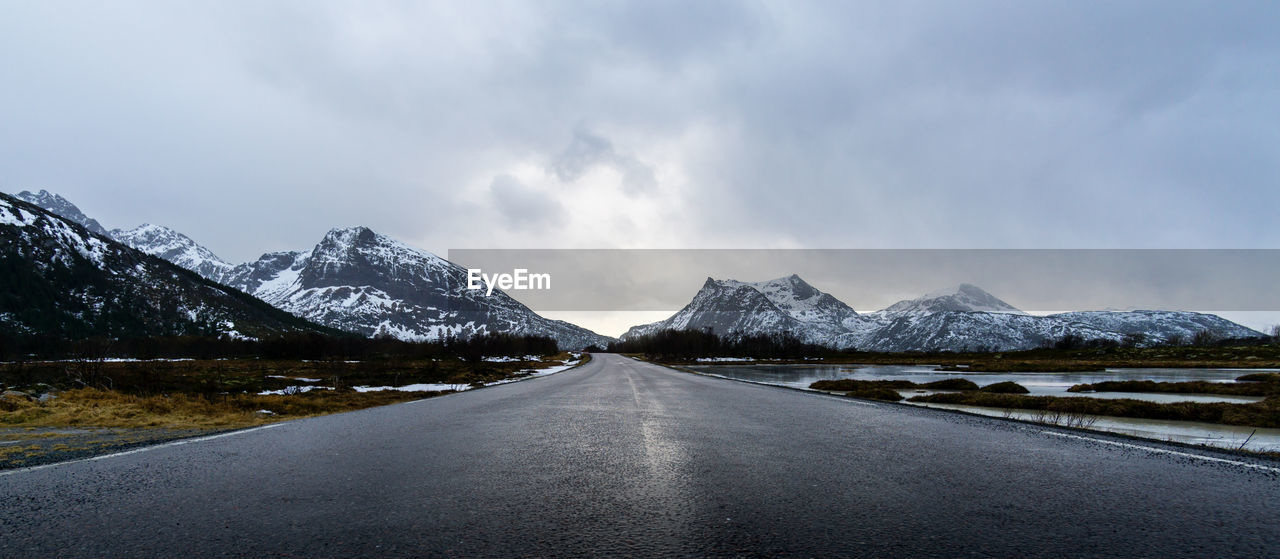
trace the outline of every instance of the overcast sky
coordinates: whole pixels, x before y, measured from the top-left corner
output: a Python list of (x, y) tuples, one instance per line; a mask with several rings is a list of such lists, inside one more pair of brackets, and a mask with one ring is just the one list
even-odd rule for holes
[(1273, 248), (1280, 245), (1275, 216), (1280, 203), (1280, 5), (1273, 2), (657, 2), (147, 2), (0, 1), (0, 191), (46, 188), (61, 193), (109, 228), (149, 222), (175, 227), (234, 263), (270, 250), (311, 248), (329, 228), (361, 224), (440, 254), (451, 248), (912, 248)]

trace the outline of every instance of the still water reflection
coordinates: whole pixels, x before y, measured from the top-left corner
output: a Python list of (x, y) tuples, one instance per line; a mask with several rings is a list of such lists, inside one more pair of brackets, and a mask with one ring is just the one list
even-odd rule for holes
[[(1026, 387), (1033, 396), (1113, 398), (1129, 398), (1159, 402), (1183, 401), (1245, 403), (1260, 401), (1262, 397), (1196, 394), (1108, 393), (1072, 393), (1066, 391), (1071, 385), (1115, 380), (1151, 380), (1159, 382), (1205, 381), (1210, 382), (1233, 382), (1236, 377), (1261, 370), (1172, 368), (1127, 368), (1093, 372), (996, 373), (935, 371), (935, 365), (805, 365), (734, 364), (730, 365), (692, 365), (689, 369), (728, 378), (806, 389), (814, 381), (836, 379), (879, 380), (906, 380), (922, 383), (951, 378), (966, 378), (982, 386), (999, 382), (1012, 381)], [(1256, 429), (1250, 428), (1175, 421), (1162, 421), (1108, 417), (1097, 419), (1090, 428), (1158, 439), (1237, 448), (1252, 433), (1247, 449), (1280, 451), (1280, 429)], [(1030, 414), (973, 406), (935, 404), (930, 406), (961, 410), (996, 416), (1010, 415), (1025, 419), (1031, 419)], [(905, 390), (901, 393), (908, 398), (917, 392), (913, 390)]]

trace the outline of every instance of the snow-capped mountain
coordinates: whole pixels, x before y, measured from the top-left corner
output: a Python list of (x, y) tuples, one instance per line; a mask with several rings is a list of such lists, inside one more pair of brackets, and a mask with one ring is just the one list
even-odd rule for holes
[(966, 284), (898, 303), (875, 313), (860, 315), (835, 298), (820, 291), (794, 276), (758, 283), (709, 279), (688, 305), (666, 320), (631, 328), (622, 338), (628, 339), (665, 330), (710, 330), (722, 336), (789, 333), (809, 343), (873, 351), (1003, 351), (1035, 348), (1072, 334), (1088, 339), (1124, 340), (1127, 334), (1143, 334), (1149, 344), (1164, 341), (1175, 335), (1187, 339), (1205, 329), (1222, 338), (1261, 336), (1258, 332), (1210, 314), (1172, 311), (1079, 312), (1045, 316), (1030, 316), (975, 286)]
[(1035, 348), (1059, 339), (1070, 333), (1089, 339), (1105, 339), (1121, 341), (1122, 334), (1095, 328), (1085, 324), (1075, 324), (1050, 318), (1004, 312), (958, 311), (877, 313), (875, 325), (842, 338), (838, 347), (855, 347), (862, 350), (894, 352), (907, 351), (1003, 351)]
[(591, 345), (606, 345), (611, 339), (566, 322), (543, 318), (498, 289), (488, 296), (481, 290), (467, 289), (467, 269), (363, 227), (331, 230), (311, 251), (267, 253), (255, 262), (238, 265), (222, 277), (226, 284), (254, 295), (282, 309), (324, 325), (372, 336), (390, 336), (407, 340), (435, 340), (450, 336), (466, 336), (485, 333), (503, 333), (541, 335), (555, 338), (562, 348), (578, 349)]
[(222, 278), (233, 266), (219, 258), (214, 253), (183, 234), (167, 227), (145, 224), (132, 229), (113, 229), (108, 231), (95, 220), (87, 216), (74, 204), (59, 195), (42, 190), (37, 193), (26, 191), (18, 193), (15, 197), (83, 226), (90, 231), (108, 237), (140, 251), (156, 256), (193, 271), (210, 280), (221, 282)]
[[(481, 333), (533, 334), (554, 337), (563, 348), (577, 349), (592, 345), (605, 346), (612, 339), (568, 323), (544, 318), (497, 289), (492, 296), (466, 289), (466, 270), (436, 256), (360, 227), (330, 231), (312, 250), (268, 253), (253, 262), (232, 266), (182, 233), (161, 226), (144, 225), (130, 230), (101, 231), (127, 245), (196, 272), (206, 278), (250, 294), (288, 312), (329, 327), (374, 336), (386, 335), (406, 340), (430, 340)], [(68, 215), (98, 225), (68, 201), (43, 191), (39, 194), (22, 193), (54, 213)]]
[(1168, 340), (1176, 336), (1188, 341), (1200, 331), (1207, 331), (1220, 338), (1240, 338), (1261, 336), (1261, 333), (1213, 314), (1179, 311), (1134, 310), (1130, 311), (1093, 311), (1060, 313), (1047, 317), (1073, 324), (1085, 325), (1094, 329), (1123, 334), (1140, 334), (1148, 341)]
[(208, 279), (218, 281), (234, 267), (220, 258), (208, 249), (200, 245), (185, 235), (167, 227), (148, 224), (144, 224), (130, 230), (114, 229), (108, 233), (112, 238), (134, 248), (169, 261), (182, 267), (193, 271)]
[(633, 327), (624, 334), (623, 339), (649, 334), (664, 330), (710, 330), (721, 335), (732, 333), (775, 333), (788, 332), (810, 343), (833, 345), (840, 336), (861, 325), (863, 321), (853, 309), (832, 296), (816, 289), (796, 275), (755, 283), (708, 278), (691, 302), (671, 317), (659, 322)]
[(23, 191), (13, 196), (18, 199), (30, 203), (71, 221), (81, 225), (93, 233), (106, 236), (111, 236), (108, 231), (95, 220), (87, 216), (76, 206), (61, 196), (54, 194), (42, 189), (37, 194), (29, 191)]
[[(760, 292), (779, 309), (795, 320), (810, 326), (820, 326), (841, 327), (857, 319), (858, 314), (849, 306), (830, 295), (816, 289), (796, 275), (758, 283), (741, 283)], [(726, 283), (738, 283), (733, 280), (725, 280)]]
[(163, 260), (137, 251), (72, 221), (15, 198), (0, 193), (0, 332), (11, 335), (44, 334), (67, 338), (190, 335), (218, 335), (236, 337), (251, 337), (280, 332), (330, 331), (275, 308), (241, 292), (216, 284)]
[(926, 314), (949, 311), (1027, 314), (972, 284), (960, 284), (960, 285), (930, 293), (914, 299), (900, 301), (881, 311), (885, 313), (913, 313)]

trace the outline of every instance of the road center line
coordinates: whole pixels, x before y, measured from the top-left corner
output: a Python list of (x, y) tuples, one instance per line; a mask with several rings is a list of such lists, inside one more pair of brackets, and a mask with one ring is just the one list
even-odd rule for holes
[(1201, 455), (1197, 454), (1115, 441), (1045, 430), (1041, 430), (1042, 433), (1054, 436), (1100, 443), (1120, 447), (1192, 458), (1213, 462), (1219, 462), (1276, 473), (1280, 473), (1280, 468), (1266, 466), (1240, 461)]
[(140, 453), (152, 450), (201, 442), (263, 430), (282, 426), (285, 423), (277, 423), (257, 427), (212, 435), (177, 440), (151, 446), (147, 446), (114, 453), (66, 461), (40, 465), (0, 472), (0, 477), (50, 468), (64, 465), (94, 461)]

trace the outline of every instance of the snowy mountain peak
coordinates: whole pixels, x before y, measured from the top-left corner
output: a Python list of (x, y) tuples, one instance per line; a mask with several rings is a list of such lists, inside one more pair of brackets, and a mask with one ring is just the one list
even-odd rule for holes
[(972, 284), (963, 283), (955, 286), (935, 291), (914, 299), (900, 301), (880, 312), (888, 314), (904, 313), (925, 314), (950, 311), (1002, 313), (1015, 314), (1027, 314), (1022, 311), (997, 298), (984, 290)]
[(221, 281), (223, 275), (231, 269), (232, 265), (222, 260), (209, 250), (181, 233), (163, 226), (145, 224), (129, 230), (117, 229), (108, 231), (95, 220), (87, 216), (75, 205), (59, 195), (42, 190), (35, 194), (25, 190), (14, 197), (25, 201), (70, 221), (80, 224), (90, 231), (111, 238), (137, 250), (162, 258), (214, 281)]
[(220, 281), (223, 275), (231, 270), (233, 266), (185, 235), (167, 227), (149, 224), (143, 224), (133, 229), (127, 230), (116, 229), (109, 232), (111, 237), (127, 245), (152, 255), (160, 257), (215, 281)]
[(19, 289), (0, 301), (0, 334), (43, 334), (75, 339), (92, 336), (109, 338), (182, 335), (244, 337), (292, 331), (301, 332), (326, 330), (256, 301), (242, 293), (200, 279), (166, 261), (148, 255), (102, 235), (91, 233), (71, 220), (28, 202), (0, 193), (0, 285), (31, 285), (38, 289)]
[(940, 298), (965, 294), (981, 296), (989, 294), (980, 288), (972, 284), (964, 283), (947, 287), (930, 292), (922, 296), (922, 298)]
[(83, 226), (90, 231), (105, 236), (109, 236), (108, 231), (95, 220), (87, 216), (76, 206), (61, 196), (42, 189), (37, 194), (26, 191), (18, 193), (13, 197), (37, 206), (63, 218), (70, 220)]
[(826, 342), (860, 321), (855, 311), (839, 300), (811, 286), (797, 275), (793, 275), (761, 282), (744, 282), (732, 279), (718, 280), (709, 277), (687, 306), (666, 320), (633, 328), (624, 334), (624, 338), (648, 334), (667, 329), (709, 329), (722, 335), (741, 333), (774, 332), (789, 331), (816, 343)]
[[(372, 336), (385, 335), (407, 340), (437, 340), (450, 336), (468, 336), (492, 332), (549, 336), (557, 340), (562, 348), (577, 349), (590, 345), (605, 346), (612, 340), (568, 323), (542, 317), (499, 290), (490, 295), (466, 288), (466, 270), (424, 250), (417, 249), (362, 226), (332, 229), (309, 251), (266, 253), (256, 261), (232, 266), (186, 236), (166, 227), (148, 224), (129, 230), (104, 231), (63, 198), (44, 191), (38, 194), (22, 193), (26, 198), (51, 206), (44, 211), (66, 214), (51, 227), (61, 224), (60, 238), (71, 240), (51, 256), (72, 258), (76, 253), (102, 263), (101, 249), (111, 242), (91, 236), (83, 243), (67, 221), (75, 220), (96, 226), (104, 236), (117, 238), (121, 243), (192, 270), (216, 282), (250, 294), (286, 312), (335, 328)], [(45, 218), (20, 208), (0, 207), (0, 225), (23, 225)]]
[[(415, 248), (363, 226), (331, 229), (314, 248), (309, 257), (313, 271), (323, 271), (327, 274), (339, 273), (343, 270), (350, 269), (368, 271), (374, 269), (394, 270), (406, 266), (425, 268), (438, 268), (446, 266), (448, 262), (429, 252)], [(311, 279), (316, 279), (316, 274), (310, 274)]]
[(277, 307), (322, 324), (371, 336), (385, 335), (407, 340), (436, 340), (449, 336), (466, 336), (492, 332), (553, 336), (563, 347), (576, 349), (591, 345), (606, 345), (610, 339), (567, 323), (545, 319), (499, 290), (490, 296), (466, 288), (466, 270), (426, 251), (417, 249), (365, 227), (331, 229), (310, 252), (266, 253), (258, 261), (239, 265), (226, 278), (227, 284), (250, 293)]
[(723, 336), (792, 334), (807, 342), (838, 348), (855, 348), (868, 351), (1002, 351), (1037, 348), (1071, 334), (1088, 339), (1102, 339), (1117, 342), (1139, 333), (1144, 343), (1155, 343), (1174, 338), (1187, 339), (1204, 330), (1225, 338), (1255, 337), (1262, 334), (1213, 315), (1175, 311), (1081, 312), (1042, 316), (1029, 316), (972, 284), (963, 284), (895, 304), (884, 311), (860, 316), (830, 295), (821, 292), (794, 276), (756, 283), (709, 279), (691, 302), (673, 316), (663, 321), (634, 327), (623, 335), (623, 340), (667, 330), (710, 330)]
[(810, 322), (815, 320), (840, 322), (857, 314), (854, 310), (842, 302), (810, 285), (796, 274), (761, 282), (743, 282), (730, 279), (718, 281), (708, 278), (707, 285), (731, 289), (748, 288), (756, 291), (763, 295), (774, 305), (794, 318), (803, 322)]
[(367, 227), (361, 226), (354, 227), (340, 228), (331, 229), (323, 238), (320, 244), (323, 245), (327, 244), (336, 246), (347, 247), (354, 247), (361, 244), (367, 244), (377, 242), (379, 235)]

